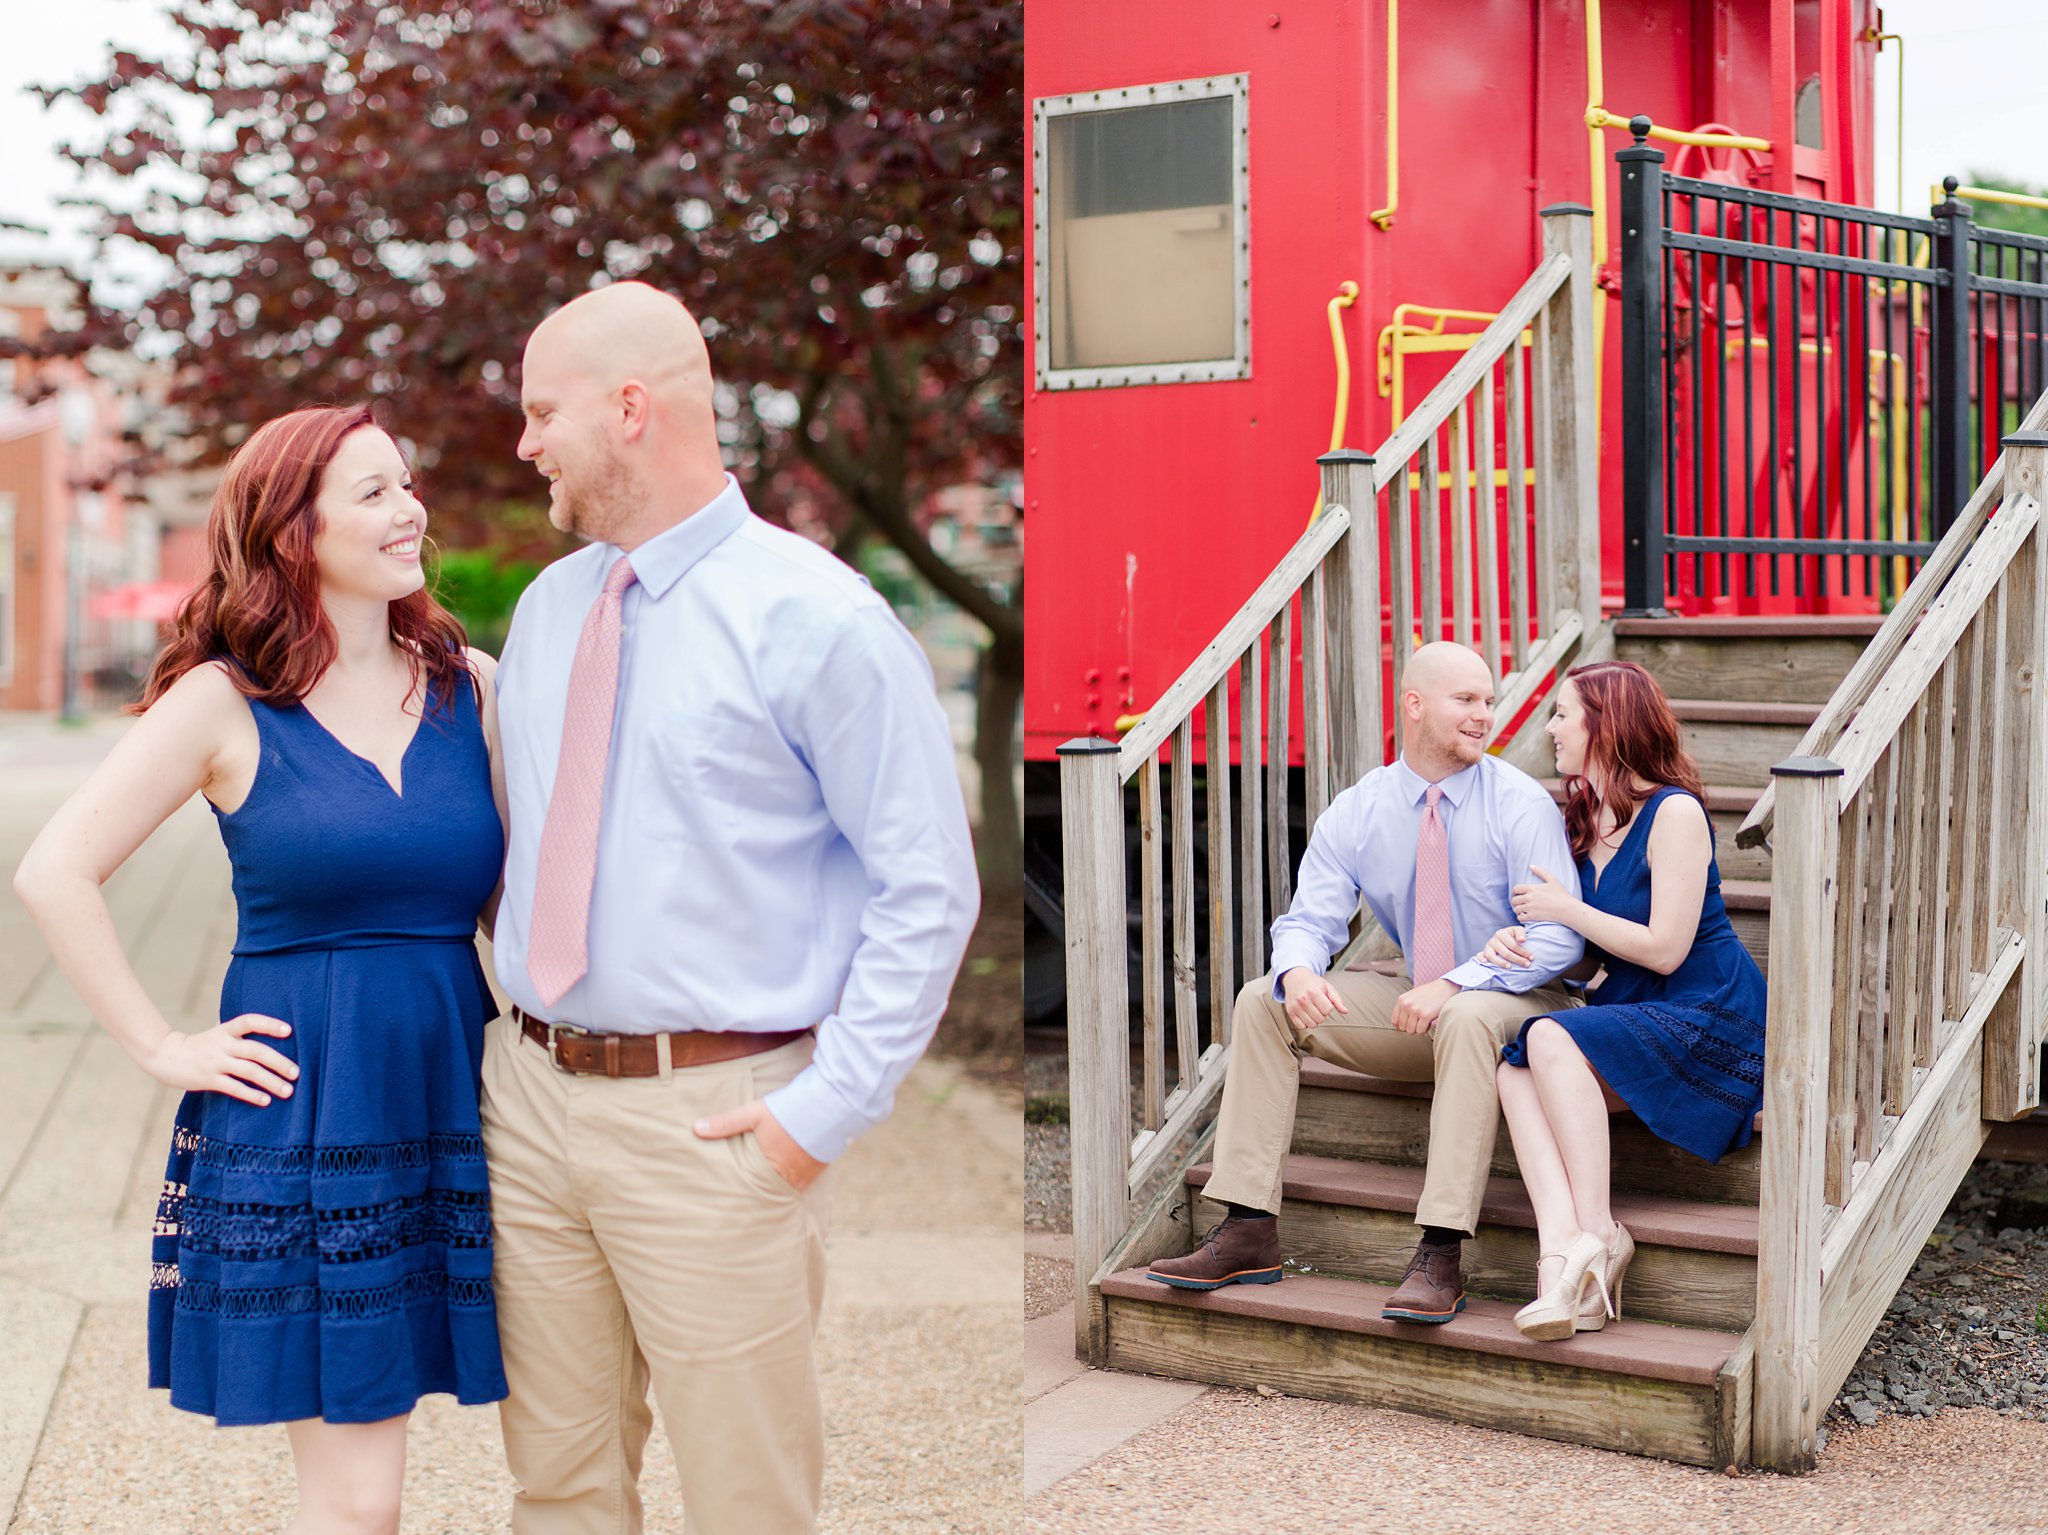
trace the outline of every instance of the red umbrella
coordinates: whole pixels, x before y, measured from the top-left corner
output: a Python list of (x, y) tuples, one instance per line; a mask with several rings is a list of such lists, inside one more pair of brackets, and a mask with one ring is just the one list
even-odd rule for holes
[(174, 619), (179, 608), (193, 587), (187, 582), (159, 580), (150, 582), (134, 582), (107, 589), (94, 595), (88, 606), (89, 617), (102, 620), (144, 620), (164, 625)]

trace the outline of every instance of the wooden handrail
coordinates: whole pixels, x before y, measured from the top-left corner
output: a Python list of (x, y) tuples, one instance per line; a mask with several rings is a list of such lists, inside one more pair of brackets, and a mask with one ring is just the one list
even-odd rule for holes
[(2038, 696), (2048, 665), (2048, 432), (2014, 433), (1940, 562), (1923, 570), (1914, 615), (1891, 630), (1887, 657), (1837, 692), (1837, 718), (1853, 717), (1827, 757), (1804, 753), (1772, 769), (1785, 800), (1774, 852), (1758, 1260), (1757, 1343), (1752, 1453), (1759, 1464), (1782, 1470), (1810, 1469), (1820, 1414), (1849, 1371), (1993, 1121), (2028, 1114), (2038, 1103), (2048, 952), (2048, 816), (2029, 791), (2048, 771), (2048, 710)]
[(1951, 580), (1927, 611), (1923, 622), (1907, 637), (1897, 656), (1829, 756), (1843, 769), (1839, 800), (1845, 809), (1864, 785), (1907, 717), (1997, 585), (2039, 521), (2041, 507), (2030, 496), (2006, 501), (1981, 537), (1972, 546)]
[[(1947, 583), (1982, 530), (1991, 509), (2003, 493), (2005, 465), (2003, 453), (1991, 465), (1958, 518), (1922, 566), (1870, 642), (1803, 737), (1792, 755), (1807, 756), (1825, 754), (1852, 715), (1862, 707), (1902, 650), (1909, 633)], [(1767, 786), (1735, 834), (1738, 847), (1751, 848), (1766, 842), (1772, 830), (1776, 803), (1774, 784)], [(2048, 392), (2043, 392), (2023, 418), (2019, 431), (2036, 431), (2048, 426)]]

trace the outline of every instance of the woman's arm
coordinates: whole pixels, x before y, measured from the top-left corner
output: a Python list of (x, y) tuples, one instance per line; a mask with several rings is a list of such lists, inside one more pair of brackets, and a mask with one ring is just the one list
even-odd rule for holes
[(198, 792), (236, 805), (253, 779), (259, 747), (249, 707), (219, 667), (203, 664), (185, 675), (131, 726), (101, 765), (49, 821), (22, 859), (13, 883), (64, 972), (97, 1019), (132, 1058), (156, 1079), (191, 1090), (215, 1090), (262, 1105), (270, 1094), (287, 1095), (297, 1068), (277, 1051), (246, 1036), (252, 1032), (284, 1035), (290, 1028), (276, 1020), (249, 1014), (199, 1036), (176, 1032), (146, 992), (122, 949), (100, 887), (171, 814)]
[[(502, 830), (509, 830), (504, 770), (500, 745), (495, 677), (498, 660), (487, 652), (471, 647), (466, 653), (478, 677), (481, 722), (487, 745), (492, 793)], [(487, 940), (493, 939), (495, 919), (503, 891), (502, 864), (500, 877), (478, 918), (478, 925)]]
[(1712, 846), (1710, 828), (1703, 808), (1690, 794), (1675, 794), (1664, 799), (1649, 833), (1647, 855), (1653, 880), (1650, 923), (1641, 925), (1593, 908), (1546, 877), (1543, 884), (1516, 886), (1512, 898), (1518, 915), (1528, 920), (1559, 920), (1609, 954), (1664, 975), (1676, 970), (1690, 952), (1698, 931)]

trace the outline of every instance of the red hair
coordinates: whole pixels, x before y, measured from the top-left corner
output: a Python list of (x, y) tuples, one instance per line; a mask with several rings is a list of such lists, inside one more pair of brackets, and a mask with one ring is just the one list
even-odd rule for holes
[[(1608, 660), (1574, 668), (1565, 675), (1579, 697), (1587, 733), (1585, 761), (1602, 769), (1617, 831), (1629, 824), (1636, 810), (1659, 786), (1677, 786), (1705, 802), (1696, 761), (1684, 747), (1680, 725), (1657, 681), (1638, 663)], [(1598, 800), (1586, 775), (1567, 775), (1564, 817), (1574, 858), (1586, 858), (1595, 841)]]
[[(188, 670), (224, 656), (239, 664), (228, 669), (239, 691), (273, 705), (296, 703), (312, 689), (336, 658), (337, 636), (323, 608), (314, 542), (320, 526), (315, 502), (325, 470), (346, 438), (358, 430), (379, 428), (369, 405), (303, 408), (260, 426), (230, 459), (214, 497), (207, 525), (208, 571), (180, 606), (171, 637), (152, 666), (137, 713), (147, 709)], [(424, 588), (389, 604), (390, 632), (411, 659), (415, 685), (424, 671), (446, 708), (458, 678), (470, 676), (461, 624)]]

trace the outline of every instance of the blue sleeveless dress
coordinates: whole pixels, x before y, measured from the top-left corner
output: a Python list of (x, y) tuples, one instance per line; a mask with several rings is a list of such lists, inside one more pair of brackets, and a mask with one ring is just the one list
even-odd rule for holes
[(180, 1106), (156, 1223), (149, 1314), (149, 1380), (178, 1406), (232, 1426), (316, 1418), (335, 1423), (372, 1422), (408, 1412), (425, 1393), (449, 1393), (470, 1405), (506, 1395), (491, 1286), (490, 1213), (477, 1101), (484, 1027), (497, 1011), (473, 946), (476, 918), (498, 878), (503, 848), (474, 688), (463, 681), (445, 709), (433, 689), (401, 767), (402, 795), (300, 707), (250, 703), (260, 738), (259, 768), (244, 804), (216, 817), (231, 861), (239, 928), (219, 1007), (222, 1020), (257, 1011), (291, 1023), (289, 1037), (259, 1036), (300, 1067), (293, 1093), (260, 1108), (215, 1092), (187, 1094)]
[[(1764, 1064), (1765, 981), (1729, 921), (1720, 892), (1718, 865), (1711, 857), (1697, 936), (1685, 960), (1667, 976), (1587, 946), (1605, 965), (1607, 975), (1582, 1008), (1554, 1015), (1602, 1077), (1657, 1136), (1711, 1162), (1750, 1142), (1754, 1117), (1761, 1105)], [(1651, 908), (1651, 873), (1647, 858), (1649, 830), (1663, 801), (1685, 790), (1668, 785), (1655, 791), (1637, 811), (1606, 868), (1596, 873), (1589, 858), (1576, 865), (1588, 905), (1633, 922), (1647, 924)], [(1518, 1038), (1503, 1049), (1502, 1059), (1526, 1067), (1526, 1021)]]

